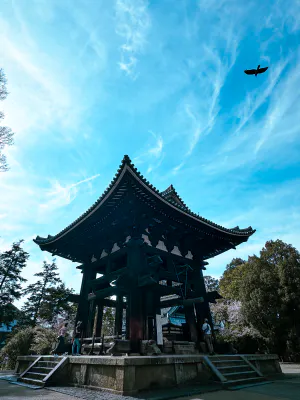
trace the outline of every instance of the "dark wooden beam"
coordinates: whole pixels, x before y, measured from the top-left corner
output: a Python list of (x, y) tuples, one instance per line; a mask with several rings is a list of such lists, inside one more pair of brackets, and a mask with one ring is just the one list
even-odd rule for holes
[(80, 301), (80, 295), (78, 294), (70, 294), (67, 299), (67, 301), (72, 302), (78, 304)]
[(110, 261), (114, 261), (123, 256), (126, 255), (126, 248), (123, 247), (118, 250), (105, 256), (100, 259), (96, 259), (98, 260), (91, 264), (90, 263), (90, 268), (93, 269), (97, 270), (97, 272), (102, 273), (102, 272), (105, 273), (105, 270), (108, 259), (109, 258), (112, 260)]
[(120, 290), (119, 288), (115, 287), (111, 287), (109, 288), (103, 289), (95, 292), (88, 295), (88, 300), (91, 301), (95, 299), (102, 299), (115, 295), (123, 294), (124, 292), (124, 290)]
[(159, 280), (163, 280), (172, 281), (177, 283), (178, 282), (184, 284), (186, 283), (185, 273), (183, 273), (177, 276), (175, 272), (173, 273), (171, 273), (167, 271), (162, 270), (160, 271), (159, 272)]
[[(102, 301), (101, 299), (101, 304), (102, 302), (105, 307), (111, 307), (115, 308), (117, 305), (116, 301), (111, 299), (103, 299)], [(123, 309), (126, 309), (127, 307), (127, 303), (123, 302)]]
[(147, 254), (157, 254), (161, 256), (161, 258), (170, 257), (174, 262), (179, 263), (184, 263), (182, 264), (188, 263), (192, 260), (191, 259), (180, 256), (163, 250), (159, 249), (155, 247), (151, 246), (148, 245), (146, 249)]
[(180, 305), (186, 306), (190, 306), (194, 304), (199, 304), (204, 302), (205, 301), (203, 297), (198, 297), (200, 298), (186, 299), (179, 298), (163, 301), (160, 302), (160, 308), (167, 308), (175, 306), (182, 306)]
[[(103, 299), (102, 301), (101, 299), (101, 304), (106, 307), (116, 307), (116, 301), (111, 299)], [(80, 295), (78, 294), (70, 294), (72, 295), (69, 295), (67, 302), (68, 301), (78, 304), (80, 301)], [(123, 309), (126, 309), (127, 306), (126, 303), (123, 303)]]
[(96, 287), (96, 286), (109, 283), (117, 278), (117, 277), (125, 274), (128, 273), (128, 268), (124, 267), (125, 268), (119, 268), (121, 269), (109, 273), (89, 282), (90, 287)]

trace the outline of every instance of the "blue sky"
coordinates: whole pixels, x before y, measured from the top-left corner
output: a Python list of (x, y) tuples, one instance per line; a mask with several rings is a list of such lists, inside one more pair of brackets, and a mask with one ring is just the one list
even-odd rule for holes
[[(3, 250), (16, 239), (23, 238), (31, 257), (25, 276), (32, 282), (34, 273), (38, 272), (45, 258), (50, 260), (51, 256), (41, 252), (32, 240), (37, 234), (44, 236), (57, 233), (84, 212), (102, 193), (114, 175), (124, 154), (129, 154), (139, 170), (161, 191), (172, 183), (190, 208), (204, 217), (229, 228), (238, 225), (242, 228), (252, 225), (258, 231), (247, 243), (210, 261), (207, 273), (218, 277), (227, 263), (235, 256), (246, 257), (260, 251), (266, 240), (279, 238), (300, 248), (300, 129), (299, 125), (300, 105), (300, 1), (278, 1), (166, 0), (108, 0), (104, 1), (58, 0), (2, 0), (0, 19), (1, 65), (7, 75), (9, 96), (2, 106), (6, 114), (5, 123), (15, 131), (15, 145), (6, 151), (11, 170), (0, 175), (0, 245)], [(61, 276), (67, 285), (79, 290), (81, 277), (73, 264), (57, 257)], [(257, 78), (243, 74), (245, 68), (255, 68), (258, 64), (269, 65), (269, 70)]]

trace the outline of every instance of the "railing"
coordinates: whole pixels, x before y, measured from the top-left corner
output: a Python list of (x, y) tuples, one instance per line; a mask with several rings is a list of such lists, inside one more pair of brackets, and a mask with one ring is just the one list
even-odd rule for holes
[(39, 362), (42, 357), (43, 356), (39, 356), (32, 364), (30, 364), (28, 368), (22, 373), (21, 374), (18, 378), (18, 380), (19, 380), (35, 365)]

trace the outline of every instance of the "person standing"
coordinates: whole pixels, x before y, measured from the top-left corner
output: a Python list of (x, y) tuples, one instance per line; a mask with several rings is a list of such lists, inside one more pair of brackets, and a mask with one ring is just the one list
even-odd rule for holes
[(57, 355), (58, 354), (63, 354), (65, 351), (65, 337), (67, 332), (68, 322), (64, 323), (62, 327), (61, 327), (59, 331), (58, 344), (53, 353)]
[(78, 321), (76, 325), (74, 337), (73, 336), (72, 354), (74, 356), (79, 356), (80, 354), (80, 349), (81, 345), (80, 344), (81, 332), (81, 328), (82, 322), (80, 321)]
[(208, 349), (210, 355), (214, 355), (214, 351), (212, 341), (212, 331), (211, 327), (208, 322), (208, 320), (209, 319), (205, 318), (204, 323), (202, 327), (202, 330), (204, 334), (204, 339)]

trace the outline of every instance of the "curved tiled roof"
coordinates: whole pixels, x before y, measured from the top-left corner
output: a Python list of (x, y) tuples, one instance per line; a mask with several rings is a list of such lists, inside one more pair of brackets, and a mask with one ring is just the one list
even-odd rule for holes
[[(191, 211), (186, 205), (175, 189), (173, 185), (171, 184), (165, 191), (161, 192), (161, 195), (171, 203), (175, 203), (184, 207), (186, 211), (191, 212)], [(174, 196), (175, 198), (177, 200), (174, 200)]]
[[(97, 207), (116, 183), (125, 167), (128, 166), (141, 181), (152, 191), (163, 200), (166, 200), (176, 208), (184, 213), (189, 215), (200, 222), (229, 234), (248, 237), (256, 231), (250, 227), (243, 229), (236, 227), (232, 229), (228, 229), (223, 227), (192, 212), (185, 204), (177, 193), (172, 184), (166, 190), (161, 192), (157, 189), (139, 172), (131, 161), (128, 155), (125, 155), (120, 166), (111, 183), (95, 203), (84, 213), (72, 223), (54, 236), (49, 235), (45, 238), (38, 236), (34, 240), (35, 243), (43, 245), (51, 242), (67, 232), (84, 219)], [(167, 196), (172, 193), (179, 199), (180, 203)]]

